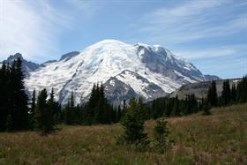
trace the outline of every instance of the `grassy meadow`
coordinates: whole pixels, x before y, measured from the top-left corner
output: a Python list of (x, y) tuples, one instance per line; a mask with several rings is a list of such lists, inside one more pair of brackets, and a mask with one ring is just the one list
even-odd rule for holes
[[(185, 117), (175, 118), (169, 118), (168, 123), (170, 132), (169, 139), (173, 142), (170, 149), (163, 154), (159, 154), (150, 151), (142, 152), (137, 152), (133, 146), (124, 146), (116, 145), (116, 138), (123, 131), (120, 124), (108, 125), (84, 126), (61, 126), (62, 130), (47, 136), (41, 136), (35, 132), (0, 133), (0, 164), (55, 164), (109, 164), (109, 165), (116, 164), (182, 164), (235, 164), (239, 165), (247, 163), (247, 104), (237, 105), (224, 108), (218, 108), (212, 109), (212, 116), (203, 116), (200, 114), (196, 114)], [(155, 121), (147, 121), (145, 124), (145, 129), (148, 134), (150, 139), (152, 139), (152, 129), (155, 125)]]

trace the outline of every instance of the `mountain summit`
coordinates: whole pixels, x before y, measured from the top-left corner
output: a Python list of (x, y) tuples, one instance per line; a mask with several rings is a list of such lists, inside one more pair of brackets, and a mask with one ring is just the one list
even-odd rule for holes
[(86, 48), (81, 52), (75, 52), (62, 57), (59, 61), (48, 62), (38, 69), (30, 73), (30, 77), (26, 78), (25, 83), (30, 92), (35, 89), (40, 91), (43, 87), (49, 89), (54, 88), (57, 97), (61, 103), (65, 104), (73, 91), (77, 103), (88, 98), (94, 83), (100, 83), (104, 84), (107, 97), (112, 101), (118, 102), (131, 97), (141, 97), (147, 101), (170, 93), (184, 84), (196, 82), (205, 80), (204, 75), (194, 66), (190, 63), (173, 55), (170, 51), (158, 45), (137, 44), (132, 45), (116, 40), (103, 40)]
[[(22, 60), (22, 69), (25, 75), (25, 76), (29, 76), (31, 74), (29, 73), (39, 68), (39, 64), (34, 63), (29, 61), (27, 61), (23, 58), (22, 54), (18, 53), (17, 53), (13, 55), (11, 55), (7, 58), (9, 59), (3, 61), (2, 63), (8, 64), (10, 65), (14, 64), (12, 63), (19, 58)], [(0, 64), (1, 66), (1, 62)]]

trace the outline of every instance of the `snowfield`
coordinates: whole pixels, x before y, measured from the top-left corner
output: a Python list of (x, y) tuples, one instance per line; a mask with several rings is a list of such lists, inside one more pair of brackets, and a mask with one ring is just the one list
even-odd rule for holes
[(67, 103), (67, 100), (73, 91), (77, 103), (84, 101), (88, 98), (94, 83), (101, 83), (105, 84), (106, 94), (114, 98), (114, 95), (119, 98), (119, 85), (124, 86), (122, 93), (125, 93), (132, 90), (132, 96), (140, 96), (145, 100), (150, 100), (167, 94), (172, 92), (184, 84), (201, 81), (205, 81), (203, 74), (194, 66), (190, 63), (174, 55), (168, 50), (158, 45), (137, 44), (133, 45), (127, 44), (123, 42), (115, 40), (103, 40), (85, 49), (80, 53), (68, 55), (57, 61), (52, 61), (35, 70), (30, 72), (30, 76), (25, 79), (25, 85), (31, 93), (34, 90), (39, 91), (45, 87), (49, 92), (53, 87), (56, 94), (56, 98), (63, 104)]

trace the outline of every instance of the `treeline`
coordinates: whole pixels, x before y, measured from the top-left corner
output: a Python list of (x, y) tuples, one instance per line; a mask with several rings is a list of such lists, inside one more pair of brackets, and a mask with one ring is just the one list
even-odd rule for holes
[(86, 104), (82, 105), (75, 105), (74, 97), (73, 92), (67, 104), (63, 110), (62, 111), (62, 119), (65, 124), (73, 125), (76, 124), (84, 124), (88, 125), (95, 124), (106, 124), (115, 123), (119, 121), (120, 120), (122, 111), (120, 107), (115, 107), (111, 104), (109, 102), (105, 96), (104, 91), (104, 85), (94, 84), (91, 93), (89, 100)]
[(74, 95), (72, 92), (67, 104), (62, 107), (54, 97), (54, 90), (48, 91), (44, 89), (37, 94), (35, 89), (30, 100), (26, 93), (23, 80), (24, 80), (24, 75), (22, 72), (22, 63), (20, 59), (17, 59), (11, 66), (8, 64), (3, 64), (0, 70), (0, 131), (36, 130), (38, 130), (44, 133), (48, 133), (57, 129), (55, 125), (62, 124), (74, 125), (83, 124), (87, 125), (96, 124), (106, 124), (117, 123), (121, 118), (122, 114), (126, 108), (125, 103), (122, 108), (119, 106), (115, 107), (106, 99), (104, 92), (104, 86), (99, 84), (94, 84), (90, 97), (88, 102), (82, 105), (81, 104), (75, 105)]
[(41, 90), (37, 95), (35, 89), (30, 100), (26, 93), (23, 80), (24, 80), (24, 75), (22, 71), (22, 61), (18, 59), (11, 65), (3, 63), (2, 67), (0, 69), (0, 131), (8, 131), (31, 130), (38, 130), (44, 133), (48, 133), (57, 129), (55, 125), (62, 124), (74, 125), (81, 124), (89, 125), (92, 124), (107, 124), (119, 122), (123, 111), (120, 106), (116, 107), (109, 103), (104, 93), (104, 89), (103, 85), (95, 84), (93, 86), (89, 100), (86, 104), (82, 105), (81, 104), (75, 105), (74, 94), (72, 93), (66, 105), (62, 107), (55, 98), (53, 89), (49, 92), (45, 89)]
[(212, 81), (207, 94), (206, 98), (199, 98), (201, 99), (196, 98), (194, 94), (187, 95), (185, 99), (178, 99), (178, 97), (172, 98), (165, 97), (156, 99), (146, 104), (145, 111), (146, 119), (155, 119), (164, 116), (168, 117), (175, 116), (182, 116), (187, 115), (201, 111), (205, 114), (210, 114), (210, 108), (220, 106), (226, 106), (239, 103), (243, 103), (247, 102), (247, 76), (244, 76), (235, 86), (234, 82), (231, 87), (229, 80), (225, 80), (223, 83), (222, 88), (223, 89), (221, 95), (218, 96), (217, 91), (216, 82)]
[(37, 99), (36, 98), (36, 91), (33, 92), (30, 115), (32, 120), (31, 125), (34, 130), (39, 130), (43, 133), (48, 133), (56, 130), (58, 128), (54, 127), (59, 124), (76, 125), (80, 125), (103, 124), (109, 124), (118, 122), (120, 120), (122, 112), (120, 108), (116, 109), (109, 103), (104, 94), (104, 89), (103, 85), (96, 84), (93, 87), (89, 100), (86, 104), (82, 105), (78, 104), (76, 106), (74, 98), (74, 94), (72, 93), (69, 99), (67, 104), (62, 108), (60, 104), (54, 99), (54, 93), (53, 88), (48, 97), (46, 88), (39, 92)]
[[(7, 64), (3, 64), (0, 70), (0, 131), (33, 130), (38, 130), (44, 133), (48, 133), (57, 129), (56, 125), (64, 123), (64, 124), (73, 125), (83, 124), (87, 125), (96, 124), (109, 124), (119, 122), (127, 112), (130, 106), (124, 101), (120, 106), (113, 106), (107, 99), (104, 93), (104, 86), (99, 84), (94, 84), (88, 101), (84, 104), (75, 104), (74, 94), (72, 93), (66, 105), (62, 107), (55, 98), (53, 88), (49, 94), (45, 88), (37, 94), (35, 90), (30, 100), (26, 93), (23, 80), (25, 75), (22, 72), (22, 63), (20, 59), (17, 59), (11, 66)], [(179, 100), (178, 97), (172, 98), (160, 98), (148, 103), (143, 103), (141, 99), (137, 100), (138, 109), (142, 109), (138, 113), (143, 120), (154, 119), (165, 116), (167, 117), (188, 115), (200, 111), (204, 111), (205, 114), (209, 114), (209, 108), (216, 106), (226, 106), (231, 104), (247, 102), (247, 77), (242, 78), (235, 87), (234, 83), (231, 87), (228, 80), (224, 81), (222, 95), (218, 97), (215, 80), (213, 81), (208, 91), (207, 97), (199, 99), (193, 94), (189, 95), (183, 100)]]

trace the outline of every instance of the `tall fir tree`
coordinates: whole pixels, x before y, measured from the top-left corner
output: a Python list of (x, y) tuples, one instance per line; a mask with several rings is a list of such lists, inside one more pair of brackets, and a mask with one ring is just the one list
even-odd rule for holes
[(37, 99), (37, 104), (35, 110), (35, 127), (36, 129), (41, 131), (45, 131), (45, 126), (44, 128), (45, 122), (45, 112), (47, 108), (47, 101), (46, 101), (48, 94), (47, 96), (47, 92), (46, 89), (42, 89), (44, 90), (40, 91)]
[(51, 108), (52, 102), (53, 102), (51, 97), (47, 103), (47, 99), (48, 95), (46, 89), (43, 89), (39, 94), (37, 100), (37, 104), (35, 112), (35, 127), (38, 131), (42, 131), (40, 132), (45, 135), (49, 133), (54, 131), (55, 130), (54, 125), (55, 127), (53, 120), (53, 116)]
[(9, 70), (6, 64), (4, 63), (3, 62), (2, 67), (0, 70), (0, 131), (4, 131), (6, 130), (6, 126), (8, 113), (8, 109), (9, 93), (8, 84), (9, 74)]
[(30, 113), (33, 114), (34, 114), (36, 106), (36, 92), (34, 89), (32, 95), (31, 108)]
[(54, 89), (52, 88), (49, 99), (48, 98), (47, 105), (47, 115), (46, 115), (48, 123), (47, 124), (48, 126), (47, 127), (51, 129), (49, 130), (54, 130), (55, 124), (56, 124), (55, 121), (55, 114), (57, 113), (57, 109), (56, 104), (54, 97)]
[(89, 100), (85, 107), (84, 114), (84, 120), (86, 124), (91, 124), (100, 123), (107, 124), (111, 123), (115, 121), (115, 112), (113, 107), (108, 102), (106, 97), (105, 96), (104, 91), (104, 87), (101, 83), (101, 85), (97, 84), (98, 85), (93, 84), (95, 85), (93, 86)]
[(233, 83), (231, 90), (231, 101), (232, 103), (236, 103), (237, 96), (237, 92), (236, 85)]
[(64, 113), (65, 123), (71, 125), (78, 124), (82, 123), (82, 117), (81, 119), (82, 113), (79, 106), (75, 106), (75, 103), (74, 96), (73, 92), (72, 92), (67, 104), (65, 108)]
[(147, 135), (148, 134), (144, 133), (144, 120), (140, 114), (142, 112), (140, 104), (133, 98), (130, 101), (130, 105), (128, 109), (121, 122), (122, 125), (124, 129), (124, 133), (119, 137), (118, 142), (120, 144), (131, 144), (140, 145), (140, 144), (145, 146), (148, 144)]
[(153, 144), (153, 148), (156, 152), (160, 153), (164, 153), (168, 147), (169, 140), (168, 139), (169, 130), (168, 129), (168, 122), (163, 118), (159, 118), (161, 119), (156, 120), (156, 125), (153, 130), (153, 137), (154, 139), (152, 143)]
[(239, 103), (243, 103), (247, 102), (247, 76), (245, 76), (238, 82), (237, 89), (237, 100)]
[(207, 104), (209, 104), (211, 106), (217, 106), (218, 104), (218, 97), (217, 93), (216, 82), (214, 81), (212, 81), (211, 86), (209, 88), (207, 96)]
[(36, 92), (37, 91), (33, 90), (31, 102), (31, 106), (29, 116), (29, 126), (32, 130), (34, 128), (35, 124), (35, 118), (34, 114), (35, 116), (36, 102)]
[(8, 126), (7, 130), (21, 130), (28, 129), (29, 122), (28, 111), (28, 97), (25, 91), (24, 82), (23, 83), (24, 75), (22, 71), (22, 62), (20, 58), (18, 58), (17, 61), (14, 61), (10, 70), (10, 78), (9, 85), (11, 86), (9, 89), (10, 96), (9, 99), (9, 107), (8, 105), (9, 111), (7, 124)]
[(231, 97), (231, 92), (229, 80), (225, 80), (223, 83), (223, 89), (221, 98), (222, 100), (222, 105), (226, 106), (227, 105), (230, 103)]

